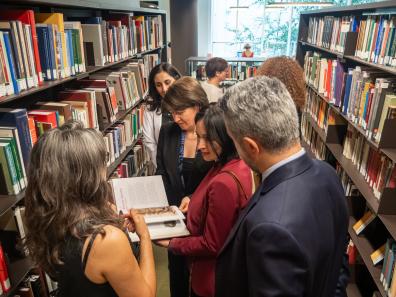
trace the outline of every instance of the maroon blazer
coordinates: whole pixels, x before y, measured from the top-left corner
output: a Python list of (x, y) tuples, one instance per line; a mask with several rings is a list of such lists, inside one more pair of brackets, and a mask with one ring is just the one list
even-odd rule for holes
[(176, 254), (188, 256), (191, 264), (191, 283), (193, 291), (200, 296), (210, 297), (214, 296), (214, 289), (216, 258), (238, 216), (240, 208), (245, 206), (248, 202), (232, 176), (224, 171), (232, 171), (238, 178), (249, 200), (252, 193), (252, 177), (250, 169), (241, 159), (233, 159), (221, 167), (217, 166), (211, 169), (195, 191), (190, 201), (187, 218), (187, 227), (191, 234), (189, 237), (181, 238), (175, 238), (170, 241), (169, 249)]

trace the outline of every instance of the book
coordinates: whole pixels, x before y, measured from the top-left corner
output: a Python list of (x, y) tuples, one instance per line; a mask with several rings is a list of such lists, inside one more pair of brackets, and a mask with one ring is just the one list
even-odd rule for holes
[(381, 262), (384, 258), (385, 248), (386, 248), (386, 244), (383, 245), (377, 249), (372, 253), (371, 253), (370, 257), (374, 265), (376, 265)]
[[(165, 190), (161, 176), (149, 176), (147, 177), (139, 177), (131, 178), (113, 179), (109, 182), (112, 186), (117, 211), (126, 212), (133, 208), (143, 215), (148, 226), (150, 234), (152, 240), (175, 237), (185, 236), (190, 235), (183, 221), (184, 216), (176, 206), (169, 206), (165, 192)], [(132, 241), (138, 241), (136, 234), (131, 234)]]
[(81, 25), (84, 38), (84, 55), (86, 58), (86, 66), (105, 66), (105, 58), (103, 50), (104, 47), (102, 37), (101, 29), (101, 25), (97, 24), (83, 24)]

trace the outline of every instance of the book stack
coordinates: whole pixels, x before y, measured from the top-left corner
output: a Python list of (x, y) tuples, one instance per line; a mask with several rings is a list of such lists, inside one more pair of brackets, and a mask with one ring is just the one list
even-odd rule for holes
[(355, 56), (367, 61), (381, 65), (392, 66), (396, 66), (396, 41), (395, 37), (396, 23), (396, 19), (394, 16), (384, 15), (380, 16), (376, 15), (370, 15), (361, 20), (359, 26), (359, 33), (356, 47)]
[(116, 124), (104, 132), (104, 136), (103, 138), (105, 142), (107, 151), (109, 156), (107, 165), (110, 165), (115, 162), (128, 147), (132, 146), (139, 136), (142, 130), (143, 112), (143, 108), (137, 108), (129, 114), (121, 121), (116, 122)]
[(385, 188), (390, 188), (392, 189), (396, 187), (396, 168), (394, 163), (387, 157), (377, 150), (372, 148), (364, 136), (355, 129), (349, 125), (345, 139), (343, 150), (343, 154), (345, 158), (350, 159), (357, 169), (364, 177), (368, 184), (372, 188), (375, 198), (380, 199), (382, 193)]
[(126, 156), (124, 160), (117, 168), (110, 178), (124, 178), (131, 177), (142, 176), (142, 172), (146, 166), (147, 162), (149, 162), (150, 158), (148, 153), (142, 145), (136, 145), (133, 150)]
[(358, 21), (355, 16), (333, 17), (335, 16), (325, 16), (323, 17), (313, 17), (309, 18), (309, 22), (308, 33), (307, 41), (312, 44), (339, 52), (344, 53), (347, 34), (349, 32), (358, 32)]
[(346, 75), (344, 65), (336, 59), (329, 59), (322, 57), (320, 53), (307, 51), (305, 56), (304, 65), (305, 78), (307, 83), (309, 84), (328, 100), (327, 101), (339, 107), (345, 92), (345, 87)]
[(329, 152), (325, 144), (318, 134), (319, 133), (316, 133), (312, 126), (309, 122), (306, 117), (306, 113), (305, 112), (302, 116), (301, 123), (301, 129), (302, 135), (306, 143), (307, 143), (315, 157), (320, 160), (325, 160), (328, 158)]
[(395, 272), (396, 272), (395, 268), (396, 260), (395, 262), (396, 248), (396, 242), (392, 239), (388, 239), (385, 246), (384, 259), (384, 264), (383, 264), (380, 276), (380, 280), (383, 287), (389, 296), (396, 296), (396, 281)]
[(42, 84), (43, 80), (43, 75), (41, 67), (34, 13), (30, 10), (7, 10), (0, 13), (0, 97), (7, 95), (18, 94), (22, 91)]
[(381, 139), (382, 133), (386, 120), (395, 118), (396, 114), (396, 80), (381, 72), (365, 67), (357, 66), (346, 70), (340, 61), (323, 58), (317, 53), (313, 53), (308, 51), (305, 56), (304, 69), (307, 83), (313, 88), (329, 102), (340, 108), (340, 111), (344, 114), (354, 123), (365, 131), (367, 137), (375, 142), (379, 143)]

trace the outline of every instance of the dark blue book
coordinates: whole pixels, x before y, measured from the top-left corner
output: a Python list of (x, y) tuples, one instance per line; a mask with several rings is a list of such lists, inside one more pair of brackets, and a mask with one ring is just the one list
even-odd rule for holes
[(12, 50), (10, 42), (10, 37), (8, 32), (3, 32), (3, 35), (5, 47), (6, 52), (9, 63), (10, 73), (13, 86), (15, 95), (16, 94), (19, 94), (20, 91), (19, 86), (17, 81), (14, 58), (12, 52)]
[(0, 108), (0, 126), (15, 127), (17, 128), (24, 162), (26, 169), (28, 164), (30, 153), (32, 146), (30, 133), (28, 123), (28, 118), (26, 109)]
[(342, 112), (346, 115), (347, 113), (349, 101), (350, 91), (351, 90), (352, 76), (353, 68), (348, 68), (348, 73), (346, 81), (344, 98), (343, 101), (342, 108)]
[(375, 49), (374, 54), (374, 58), (372, 61), (375, 63), (377, 63), (378, 59), (378, 56), (381, 49), (382, 42), (384, 35), (384, 20), (381, 15), (380, 21), (377, 37)]
[(51, 73), (52, 69), (50, 66), (50, 56), (48, 48), (49, 43), (48, 36), (48, 31), (47, 27), (44, 27), (36, 26), (36, 30), (38, 39), (38, 46), (40, 58), (40, 60), (43, 72), (44, 80), (49, 80), (53, 79)]
[(68, 17), (67, 21), (78, 21), (82, 23), (83, 24), (101, 24), (101, 23), (103, 19), (102, 17)]

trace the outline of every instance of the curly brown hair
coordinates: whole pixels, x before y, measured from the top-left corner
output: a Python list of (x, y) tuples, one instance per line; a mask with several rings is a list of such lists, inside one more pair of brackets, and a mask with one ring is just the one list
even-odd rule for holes
[(305, 104), (306, 100), (306, 92), (303, 69), (301, 67), (297, 62), (297, 61), (289, 57), (283, 56), (270, 58), (263, 62), (261, 66), (258, 68), (257, 73), (258, 76), (265, 76), (278, 78), (285, 85), (296, 105), (297, 109), (301, 112)]

